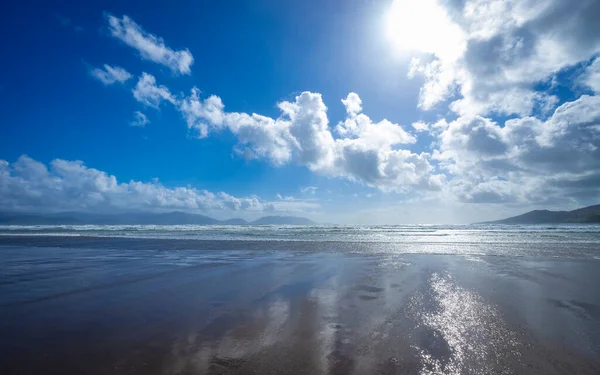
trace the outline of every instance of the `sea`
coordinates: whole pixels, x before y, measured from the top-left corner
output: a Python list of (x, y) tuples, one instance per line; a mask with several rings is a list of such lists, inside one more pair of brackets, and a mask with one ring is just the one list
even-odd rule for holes
[(69, 245), (88, 244), (92, 246), (115, 247), (142, 246), (147, 249), (169, 249), (174, 248), (204, 250), (235, 249), (269, 250), (350, 251), (377, 253), (452, 254), (456, 255), (525, 256), (596, 258), (600, 255), (600, 225), (560, 225), (313, 225), (265, 225), (261, 226), (245, 225), (61, 225), (57, 226), (37, 225), (26, 226), (14, 225), (0, 225), (0, 241), (4, 243), (35, 243), (40, 240), (45, 244)]

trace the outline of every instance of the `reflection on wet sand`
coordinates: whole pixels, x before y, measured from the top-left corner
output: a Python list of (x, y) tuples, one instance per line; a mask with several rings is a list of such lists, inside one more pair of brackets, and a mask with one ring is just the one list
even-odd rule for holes
[[(576, 277), (586, 265), (574, 264), (571, 272), (560, 263), (552, 270), (532, 264), (516, 265), (501, 259), (472, 260), (454, 256), (411, 255), (285, 254), (207, 256), (195, 257), (187, 252), (185, 262), (159, 259), (147, 264), (138, 258), (128, 266), (121, 253), (117, 264), (133, 272), (130, 278), (42, 298), (32, 291), (36, 301), (28, 302), (18, 295), (20, 301), (0, 310), (0, 332), (15, 339), (2, 341), (4, 354), (0, 366), (3, 373), (20, 373), (233, 374), (387, 374), (598, 373), (600, 353), (598, 317), (583, 315), (556, 302), (538, 307), (540, 316), (564, 321), (588, 331), (588, 336), (576, 338), (567, 330), (560, 334), (592, 350), (587, 352), (574, 346), (564, 347), (546, 335), (548, 329), (537, 327), (522, 318), (531, 312), (529, 295), (504, 292), (527, 279), (541, 282), (553, 272), (562, 279), (563, 288), (577, 290), (583, 283)], [(551, 289), (537, 291), (544, 301), (563, 301)], [(108, 253), (96, 268), (86, 270), (91, 276), (116, 265), (107, 266)], [(599, 301), (573, 301), (569, 305), (596, 308)], [(526, 277), (508, 277), (516, 269)], [(142, 277), (134, 272), (152, 272)]]
[[(315, 374), (469, 374), (512, 373), (533, 368), (552, 370), (543, 363), (554, 352), (552, 348), (537, 348), (537, 354), (544, 353), (544, 358), (536, 358), (536, 354), (522, 332), (511, 330), (499, 311), (476, 293), (458, 286), (450, 274), (416, 267), (401, 259), (389, 258), (365, 261), (360, 268), (350, 263), (336, 269), (336, 273), (320, 284), (294, 296), (284, 292), (297, 288), (292, 281), (260, 300), (253, 309), (225, 319), (221, 317), (183, 340), (175, 343), (164, 373), (242, 373)], [(574, 368), (593, 371), (584, 360)], [(221, 329), (215, 332), (214, 325)]]
[(446, 347), (447, 355), (443, 356), (434, 356), (426, 351), (421, 351), (424, 364), (424, 373), (463, 374), (467, 373), (480, 374), (493, 374), (512, 373), (515, 367), (520, 367), (520, 344), (516, 338), (515, 333), (508, 329), (494, 307), (486, 303), (479, 295), (457, 286), (449, 275), (443, 275), (433, 274), (430, 280), (433, 298), (437, 306), (433, 312), (423, 315), (423, 323), (434, 332)]
[[(389, 274), (381, 271), (381, 263), (374, 261), (368, 263), (366, 267), (357, 268), (351, 263), (341, 265), (323, 264), (322, 268), (337, 271), (312, 288), (307, 288), (302, 280), (289, 281), (255, 301), (252, 310), (233, 311), (226, 313), (229, 318), (221, 316), (184, 338), (175, 342), (165, 368), (165, 373), (242, 373), (254, 371), (258, 373), (287, 373), (340, 374), (381, 372), (382, 368), (399, 366), (399, 361), (391, 355), (382, 362), (378, 354), (386, 344), (393, 321), (388, 314), (403, 305), (402, 274)], [(406, 263), (399, 261), (391, 263), (399, 270), (405, 267)], [(314, 277), (308, 274), (303, 277)]]

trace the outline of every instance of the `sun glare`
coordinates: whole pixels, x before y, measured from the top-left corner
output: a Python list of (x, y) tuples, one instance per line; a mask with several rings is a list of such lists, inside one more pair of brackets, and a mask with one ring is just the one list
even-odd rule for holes
[(385, 25), (387, 37), (397, 52), (404, 53), (430, 53), (445, 59), (456, 59), (461, 55), (464, 48), (464, 36), (460, 27), (451, 21), (445, 10), (440, 6), (436, 0), (395, 0), (390, 7), (386, 16)]

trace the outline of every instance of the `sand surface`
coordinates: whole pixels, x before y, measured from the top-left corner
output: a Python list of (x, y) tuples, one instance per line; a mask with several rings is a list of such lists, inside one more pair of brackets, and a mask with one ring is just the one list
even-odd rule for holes
[(418, 254), (382, 254), (345, 251), (245, 250), (145, 250), (122, 248), (33, 247), (3, 242), (0, 247), (0, 374), (530, 374), (599, 374), (600, 366), (600, 260), (532, 257), (476, 256)]

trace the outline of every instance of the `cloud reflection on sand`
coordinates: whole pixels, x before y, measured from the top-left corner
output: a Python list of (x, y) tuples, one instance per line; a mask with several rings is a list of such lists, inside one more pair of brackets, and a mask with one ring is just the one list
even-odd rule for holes
[[(272, 371), (276, 368), (309, 370), (314, 374), (354, 373), (358, 374), (379, 368), (381, 360), (379, 355), (380, 347), (388, 338), (388, 331), (392, 323), (390, 312), (399, 308), (402, 279), (398, 278), (407, 263), (399, 261), (395, 256), (385, 261), (380, 260), (361, 270), (356, 270), (351, 263), (344, 263), (345, 267), (333, 265), (338, 271), (320, 283), (299, 294), (289, 293), (303, 283), (288, 272), (287, 279), (281, 271), (273, 271), (274, 277), (283, 282), (282, 286), (259, 298), (258, 302), (252, 310), (229, 311), (215, 317), (211, 322), (175, 342), (165, 368), (165, 373), (182, 373), (243, 372), (246, 368), (255, 370)], [(397, 274), (381, 272), (382, 267), (397, 270)], [(328, 264), (320, 266), (326, 269), (332, 265)]]

